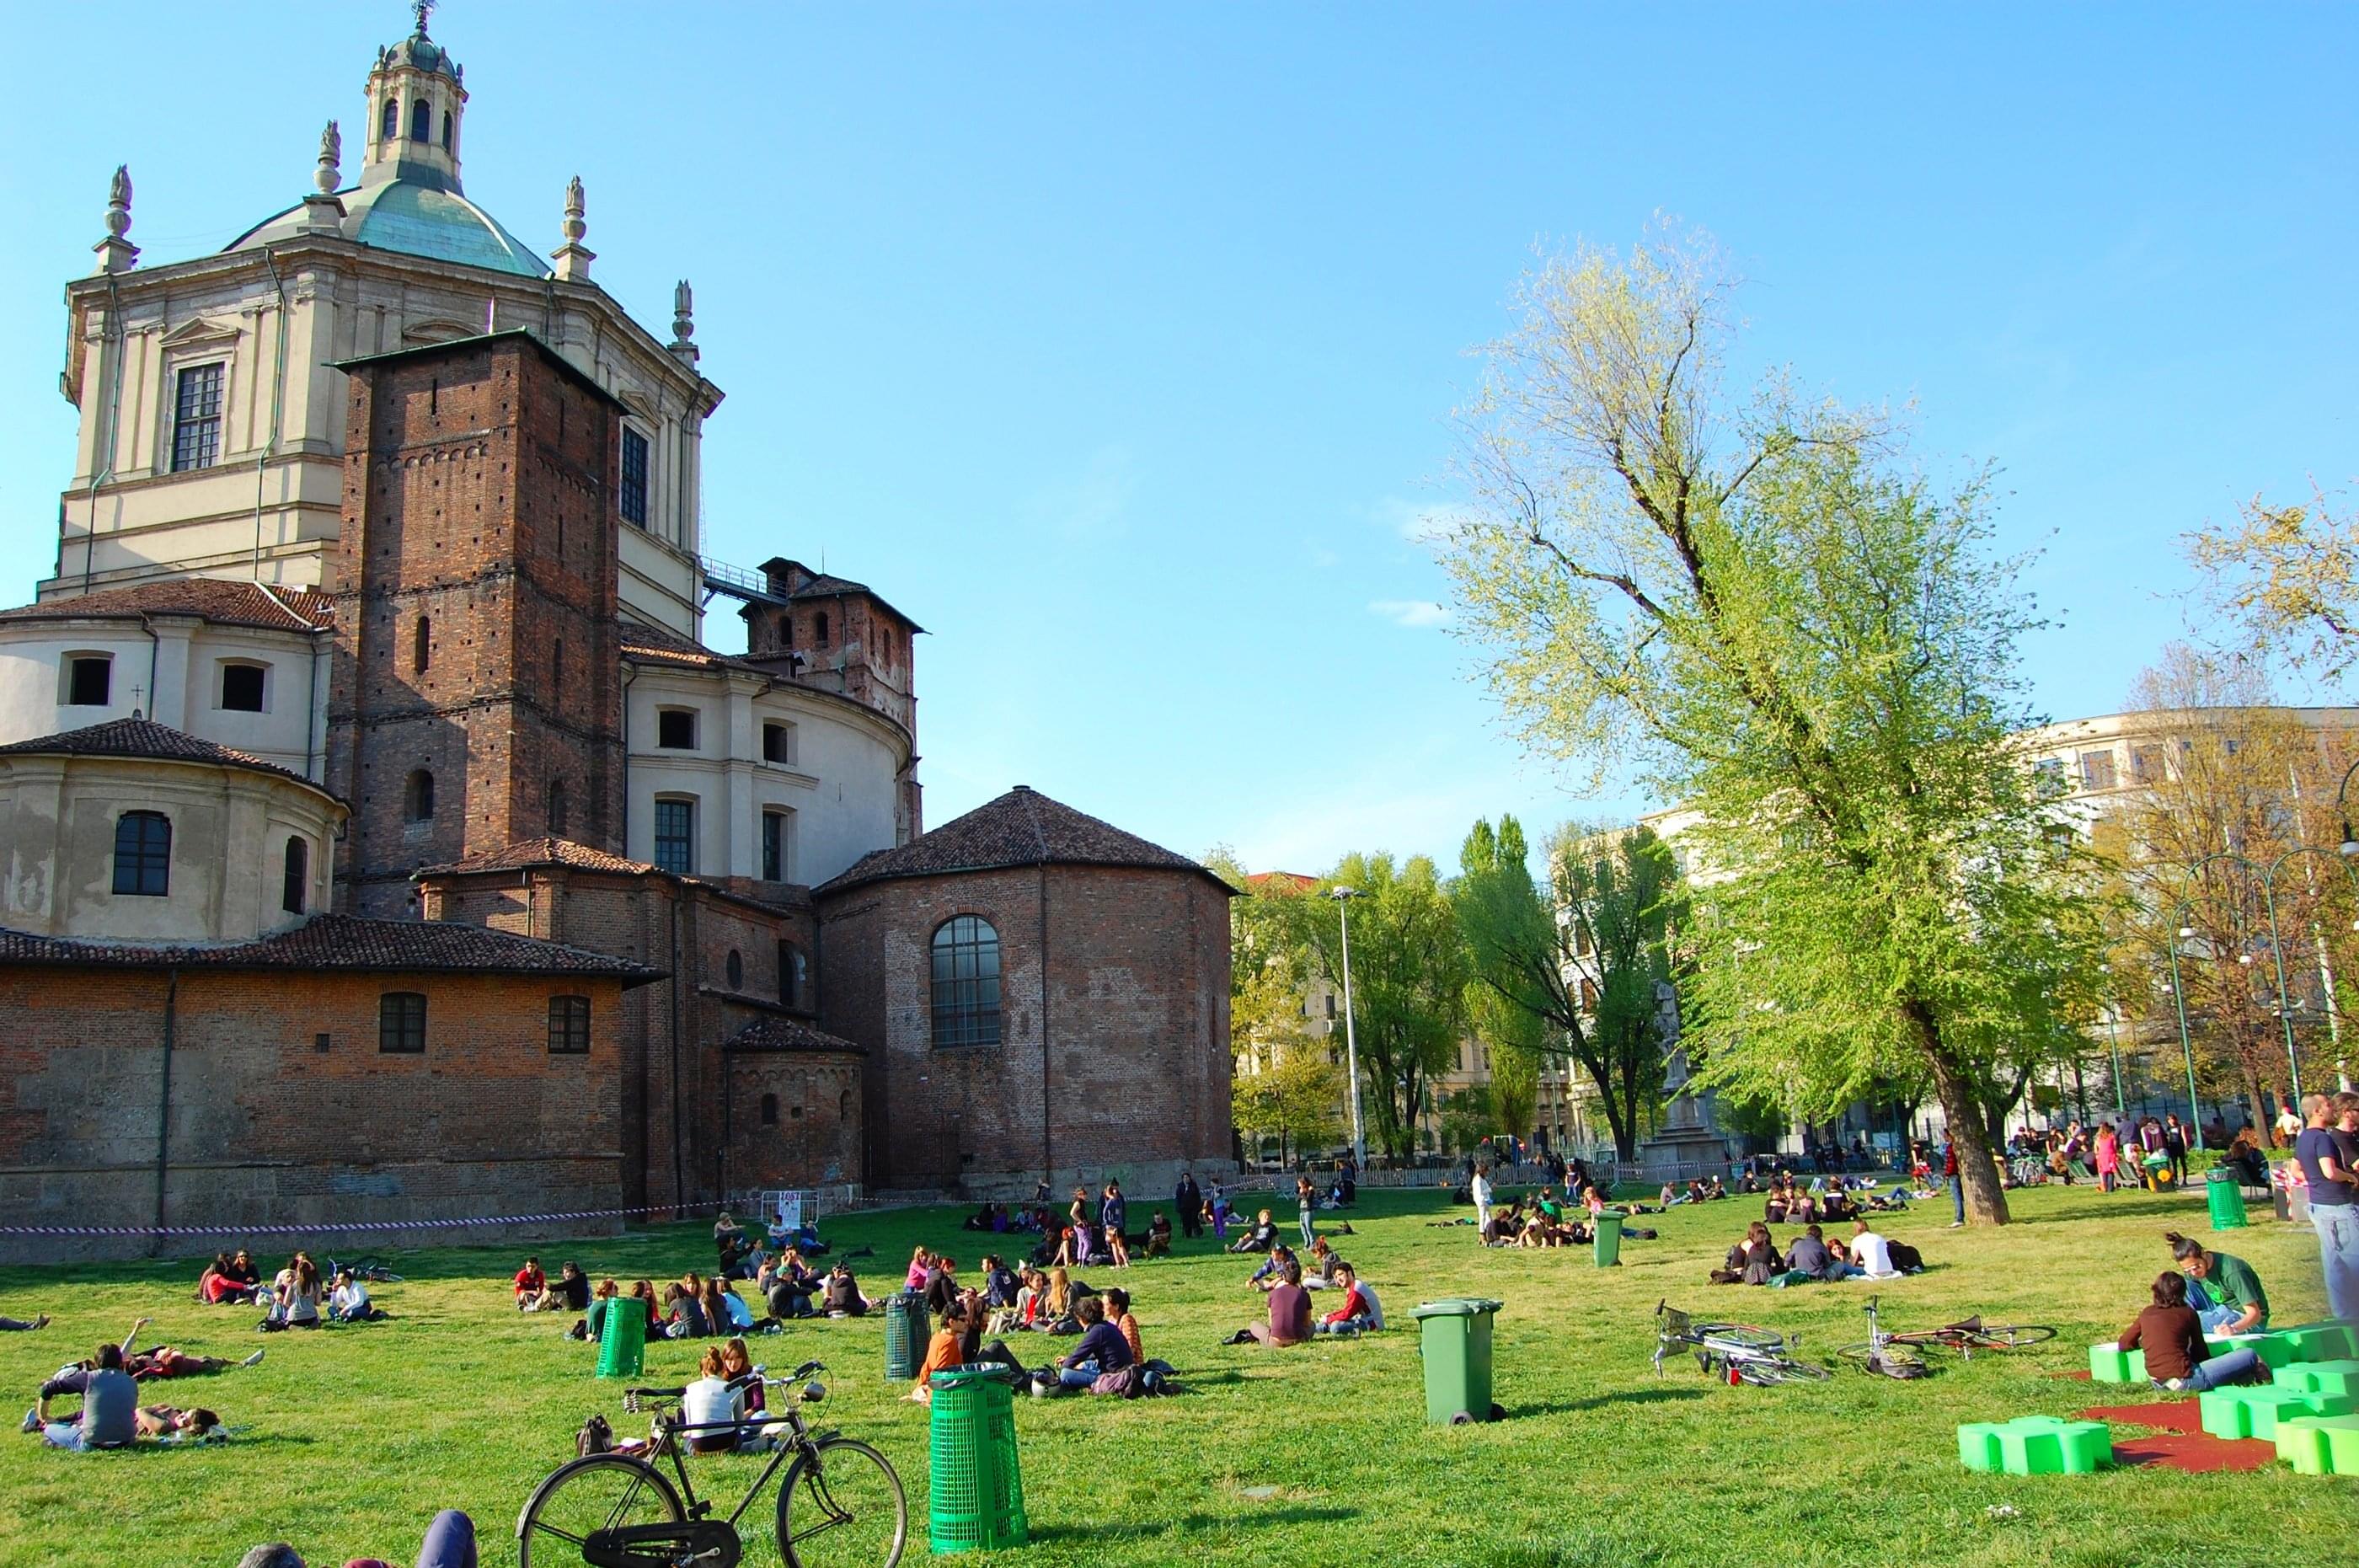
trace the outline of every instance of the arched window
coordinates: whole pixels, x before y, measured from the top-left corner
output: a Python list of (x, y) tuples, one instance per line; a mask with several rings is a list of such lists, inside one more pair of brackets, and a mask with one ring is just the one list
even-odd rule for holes
[(760, 1124), (766, 1127), (775, 1127), (778, 1120), (778, 1102), (776, 1094), (764, 1094), (760, 1100)]
[(725, 961), (725, 975), (728, 986), (733, 991), (742, 990), (744, 980), (744, 969), (742, 957), (739, 951), (733, 949), (728, 952)]
[(849, 1121), (851, 1107), (851, 1096), (848, 1090), (841, 1093), (839, 1096), (839, 1117), (841, 1121)]
[(414, 672), (421, 674), (427, 671), (429, 666), (431, 654), (431, 627), (430, 617), (420, 614), (414, 626), (412, 653)]
[(168, 897), (171, 835), (170, 821), (160, 812), (136, 811), (125, 812), (118, 818), (114, 846), (113, 892), (119, 895)]
[(413, 103), (411, 122), (411, 140), (420, 143), (430, 143), (432, 129), (432, 110), (429, 103), (422, 100)]
[(956, 916), (936, 930), (931, 943), (931, 1017), (933, 1047), (996, 1046), (1001, 1040), (1000, 943), (994, 927), (977, 916)]
[(384, 103), (381, 115), (380, 129), (380, 141), (388, 142), (397, 137), (399, 103), (395, 98), (388, 96)]
[(300, 836), (290, 836), (286, 843), (283, 875), (282, 908), (286, 912), (302, 913), (306, 907), (308, 889), (308, 843)]
[(780, 1004), (789, 1007), (809, 1007), (807, 960), (802, 949), (791, 941), (782, 940), (777, 943), (778, 995)]
[(406, 785), (404, 807), (406, 820), (414, 822), (430, 822), (434, 814), (434, 779), (429, 770), (419, 769), (409, 775)]
[(563, 781), (552, 781), (549, 787), (546, 814), (548, 833), (552, 836), (562, 837), (569, 832), (567, 794)]
[(454, 116), (451, 111), (447, 110), (442, 114), (440, 145), (445, 153), (453, 149)]

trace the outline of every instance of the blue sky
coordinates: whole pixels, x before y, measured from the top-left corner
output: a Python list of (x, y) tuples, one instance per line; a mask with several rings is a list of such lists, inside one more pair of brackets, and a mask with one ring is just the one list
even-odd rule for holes
[[(1441, 578), (1407, 532), (1449, 497), (1450, 415), (1536, 245), (1630, 241), (1658, 210), (1711, 228), (1751, 277), (1744, 355), (1848, 400), (1915, 404), (1919, 454), (1937, 473), (1999, 463), (2006, 543), (2045, 548), (2030, 584), (2064, 622), (2029, 648), (2038, 699), (2055, 717), (2111, 711), (2181, 618), (2177, 537), (2257, 491), (2287, 498), (2352, 481), (2359, 12), (2349, 8), (1348, 5), (697, 6), (451, 0), (431, 30), (468, 68), (467, 191), (520, 235), (555, 246), (566, 177), (584, 178), (598, 279), (659, 330), (678, 276), (695, 280), (704, 370), (730, 394), (707, 438), (707, 549), (744, 564), (785, 552), (866, 581), (920, 622), (921, 768), (936, 823), (1020, 781), (1188, 853), (1232, 844), (1250, 865), (1319, 870), (1351, 848), (1454, 855), (1473, 817), (1511, 809), (1534, 824), (1635, 811), (1636, 797), (1579, 800), (1504, 740), (1436, 610)], [(134, 234), (150, 265), (205, 252), (305, 192), (321, 121), (355, 122), (373, 50), (408, 30), (402, 5), (251, 5), (205, 11), (116, 0), (101, 43), (80, 8), (24, 9), (11, 27), (20, 72), (0, 117), (14, 155), (0, 186), (1, 599), (17, 604), (49, 571), (73, 423), (58, 392), (64, 278), (90, 268), (109, 171), (127, 160), (137, 186)]]

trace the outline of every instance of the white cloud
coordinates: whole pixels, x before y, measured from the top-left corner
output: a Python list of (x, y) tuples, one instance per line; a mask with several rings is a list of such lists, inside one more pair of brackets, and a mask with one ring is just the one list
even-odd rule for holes
[(1429, 547), (1443, 539), (1459, 527), (1475, 518), (1476, 514), (1472, 507), (1454, 503), (1420, 503), (1388, 495), (1376, 502), (1374, 510), (1377, 518), (1404, 541)]
[(1376, 600), (1368, 604), (1370, 612), (1392, 620), (1399, 626), (1415, 629), (1430, 628), (1445, 624), (1449, 617), (1448, 607), (1431, 601)]

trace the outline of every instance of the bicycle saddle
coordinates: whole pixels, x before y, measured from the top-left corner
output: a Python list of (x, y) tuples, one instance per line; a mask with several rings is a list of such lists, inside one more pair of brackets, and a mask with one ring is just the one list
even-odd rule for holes
[(1966, 1319), (1945, 1325), (1945, 1328), (1977, 1333), (1982, 1332), (1983, 1324), (1978, 1313)]

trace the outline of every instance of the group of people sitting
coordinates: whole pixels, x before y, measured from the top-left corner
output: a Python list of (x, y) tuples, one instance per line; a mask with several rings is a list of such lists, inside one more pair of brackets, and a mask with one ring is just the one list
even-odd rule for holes
[(1729, 1195), (1722, 1178), (1715, 1174), (1707, 1179), (1691, 1180), (1682, 1187), (1675, 1181), (1667, 1181), (1660, 1190), (1658, 1201), (1664, 1208), (1685, 1203), (1692, 1203), (1724, 1198)]
[(2170, 1232), (2164, 1234), (2176, 1267), (2158, 1275), (2150, 1288), (2151, 1301), (2117, 1339), (2118, 1349), (2142, 1351), (2149, 1381), (2165, 1391), (2198, 1393), (2232, 1384), (2261, 1380), (2267, 1370), (2254, 1349), (2238, 1345), (2214, 1354), (2205, 1335), (2267, 1332), (2270, 1319), (2267, 1298), (2256, 1273), (2240, 1258), (2210, 1251), (2194, 1239)]
[(1774, 1176), (1764, 1199), (1764, 1220), (1769, 1224), (1835, 1224), (1854, 1220), (1865, 1212), (1906, 1212), (1906, 1198), (1876, 1192), (1862, 1180), (1833, 1173), (1802, 1185), (1789, 1171)]
[(321, 1271), (307, 1252), (298, 1251), (266, 1287), (247, 1250), (240, 1248), (234, 1254), (218, 1253), (201, 1273), (195, 1298), (205, 1304), (262, 1305), (266, 1314), (256, 1326), (261, 1332), (317, 1328), (324, 1322), (350, 1323), (380, 1321), (388, 1315), (373, 1302), (365, 1283), (350, 1269), (338, 1269), (324, 1290)]
[[(196, 1441), (222, 1432), (221, 1417), (210, 1409), (140, 1403), (137, 1386), (149, 1381), (219, 1373), (235, 1366), (254, 1367), (264, 1358), (261, 1349), (234, 1364), (229, 1358), (191, 1356), (165, 1344), (134, 1350), (138, 1333), (153, 1321), (141, 1316), (120, 1343), (103, 1344), (91, 1357), (63, 1368), (41, 1385), (35, 1405), (27, 1413), (20, 1430), (39, 1435), (49, 1447), (83, 1452), (128, 1446), (136, 1440)], [(70, 1420), (52, 1416), (51, 1402), (68, 1396), (80, 1398), (80, 1411)]]
[(1849, 1239), (1827, 1237), (1822, 1225), (1812, 1222), (1780, 1252), (1766, 1222), (1752, 1222), (1744, 1238), (1731, 1247), (1723, 1265), (1708, 1276), (1713, 1284), (1767, 1285), (1775, 1287), (1859, 1278), (1887, 1279), (1921, 1270), (1923, 1262), (1920, 1251), (1909, 1244), (1894, 1241), (1876, 1233), (1864, 1216), (1853, 1219)]
[[(1265, 1259), (1247, 1280), (1248, 1286), (1267, 1293), (1266, 1322), (1249, 1324), (1230, 1337), (1226, 1344), (1257, 1343), (1270, 1347), (1297, 1345), (1317, 1334), (1347, 1336), (1381, 1330), (1386, 1326), (1381, 1303), (1373, 1286), (1361, 1279), (1355, 1268), (1334, 1252), (1324, 1236), (1314, 1240), (1307, 1258), (1275, 1239)], [(1340, 1291), (1336, 1307), (1314, 1320), (1309, 1293), (1316, 1289)]]

